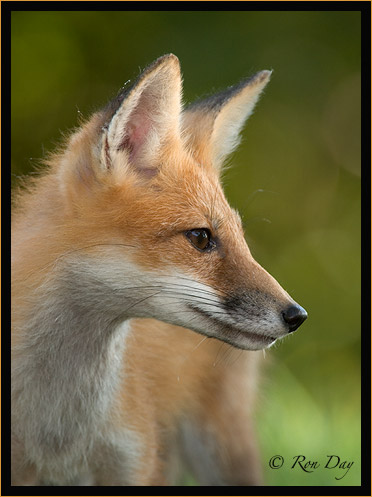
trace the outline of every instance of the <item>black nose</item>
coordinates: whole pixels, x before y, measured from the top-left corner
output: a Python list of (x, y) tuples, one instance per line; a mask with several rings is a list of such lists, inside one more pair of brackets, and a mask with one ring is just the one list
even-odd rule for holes
[(289, 307), (282, 313), (285, 322), (288, 324), (290, 333), (294, 331), (306, 320), (307, 316), (307, 312), (300, 306), (296, 304)]

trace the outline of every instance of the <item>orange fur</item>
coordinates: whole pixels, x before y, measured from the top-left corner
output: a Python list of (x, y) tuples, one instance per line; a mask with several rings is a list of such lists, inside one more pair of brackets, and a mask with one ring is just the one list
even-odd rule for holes
[[(268, 71), (182, 112), (180, 71), (177, 57), (168, 54), (147, 68), (129, 90), (73, 133), (60, 153), (50, 158), (47, 171), (16, 198), (12, 230), (12, 256), (13, 324), (12, 338), (13, 484), (124, 485), (161, 485), (173, 482), (175, 456), (185, 461), (202, 484), (227, 485), (259, 484), (261, 476), (252, 420), (259, 358), (256, 353), (299, 326), (307, 315), (253, 258), (245, 241), (239, 215), (229, 207), (218, 179), (224, 158), (237, 145), (239, 132), (270, 76)], [(208, 238), (208, 250), (197, 248), (188, 235), (196, 230)]]

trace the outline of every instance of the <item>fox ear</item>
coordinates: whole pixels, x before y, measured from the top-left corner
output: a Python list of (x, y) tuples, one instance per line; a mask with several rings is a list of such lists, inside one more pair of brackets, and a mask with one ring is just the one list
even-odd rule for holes
[(114, 167), (115, 160), (124, 153), (129, 161), (130, 166), (134, 167), (137, 171), (152, 175), (156, 172), (159, 160), (159, 149), (169, 139), (180, 134), (181, 96), (181, 78), (178, 58), (171, 53), (158, 59), (144, 70), (132, 87), (120, 94), (115, 101), (111, 103), (113, 115), (103, 129), (101, 153), (101, 161), (107, 169)]
[(187, 144), (197, 160), (201, 163), (212, 163), (217, 169), (221, 168), (226, 157), (236, 148), (240, 140), (239, 134), (245, 122), (251, 114), (260, 94), (270, 79), (271, 71), (264, 70), (258, 73), (249, 79), (192, 105), (185, 110), (182, 117), (183, 129)]

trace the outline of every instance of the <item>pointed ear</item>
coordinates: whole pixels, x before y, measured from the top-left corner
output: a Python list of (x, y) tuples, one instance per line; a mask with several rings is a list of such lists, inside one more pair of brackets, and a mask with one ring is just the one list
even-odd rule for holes
[(159, 149), (173, 136), (180, 136), (181, 94), (181, 76), (178, 58), (171, 53), (158, 59), (144, 70), (132, 87), (121, 94), (112, 105), (114, 106), (114, 113), (103, 129), (101, 160), (105, 168), (110, 169), (118, 158), (122, 159), (124, 153), (130, 165), (140, 172), (151, 175), (155, 174), (157, 169)]
[(225, 159), (236, 148), (240, 140), (239, 134), (245, 122), (251, 114), (260, 94), (270, 79), (271, 71), (261, 71), (249, 79), (244, 81), (239, 84), (199, 102), (194, 103), (184, 111), (182, 118), (182, 125), (187, 144), (196, 159), (201, 163), (212, 163), (217, 169), (221, 168)]

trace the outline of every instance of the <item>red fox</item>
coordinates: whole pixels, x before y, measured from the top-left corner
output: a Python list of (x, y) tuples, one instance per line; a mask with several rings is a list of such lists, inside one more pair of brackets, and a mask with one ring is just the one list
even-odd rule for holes
[[(240, 131), (270, 78), (270, 71), (262, 71), (237, 85), (182, 109), (180, 64), (176, 56), (171, 54), (161, 57), (145, 69), (131, 87), (125, 88), (115, 99), (72, 134), (62, 151), (49, 158), (47, 171), (20, 190), (15, 200), (12, 227), (12, 485), (171, 485), (177, 483), (178, 461), (191, 472), (200, 485), (261, 485), (261, 472), (252, 419), (254, 408), (259, 353), (298, 328), (308, 315), (253, 258), (245, 241), (240, 215), (227, 204), (219, 178), (225, 160), (238, 144)], [(244, 350), (231, 361), (223, 359), (235, 348)]]

